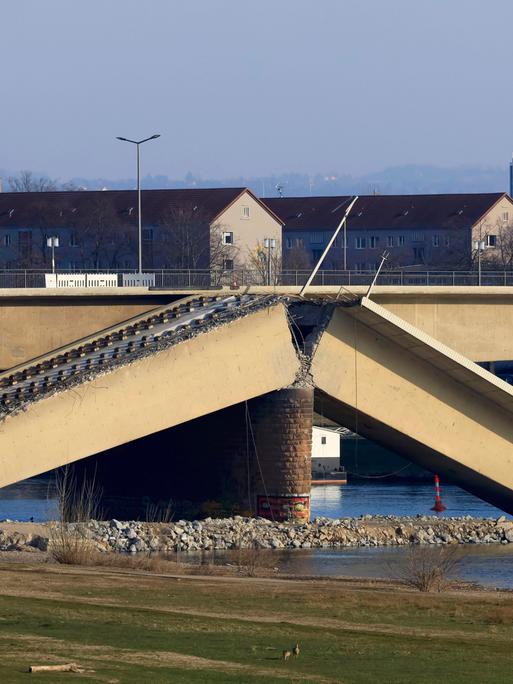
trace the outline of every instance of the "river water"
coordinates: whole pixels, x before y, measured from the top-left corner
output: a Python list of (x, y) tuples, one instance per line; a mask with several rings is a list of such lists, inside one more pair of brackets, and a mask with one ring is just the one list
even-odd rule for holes
[[(434, 499), (433, 486), (425, 483), (368, 483), (364, 482), (339, 486), (319, 486), (312, 489), (312, 517), (355, 517), (366, 514), (377, 515), (430, 515)], [(406, 550), (400, 547), (379, 547), (335, 550), (322, 549), (289, 551), (276, 554), (276, 565), (284, 572), (303, 575), (342, 576), (373, 578), (384, 578), (397, 576)], [(513, 589), (513, 544), (503, 545), (492, 544), (462, 547), (458, 578), (490, 586)], [(0, 519), (45, 521), (57, 517), (58, 508), (55, 491), (50, 482), (42, 479), (32, 479), (0, 490)], [(503, 512), (455, 486), (442, 486), (442, 499), (448, 510), (441, 516), (499, 517)], [(224, 558), (220, 552), (217, 557)]]

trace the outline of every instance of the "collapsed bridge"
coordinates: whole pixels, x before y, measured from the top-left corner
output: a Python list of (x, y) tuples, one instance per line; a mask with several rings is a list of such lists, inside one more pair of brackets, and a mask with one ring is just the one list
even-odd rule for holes
[[(506, 383), (368, 299), (347, 295), (342, 300), (305, 302), (293, 296), (239, 294), (188, 297), (157, 308), (0, 373), (0, 487), (70, 463), (94, 464), (102, 485), (138, 495), (188, 484), (208, 497), (208, 484), (237, 500), (244, 511), (269, 517), (309, 517), (311, 430), (314, 409), (443, 476), (513, 514), (513, 391)], [(174, 463), (182, 463), (182, 478), (174, 476)]]

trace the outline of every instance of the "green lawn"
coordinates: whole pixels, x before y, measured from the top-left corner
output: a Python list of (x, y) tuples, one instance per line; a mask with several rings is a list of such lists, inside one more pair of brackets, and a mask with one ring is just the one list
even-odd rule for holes
[[(11, 563), (0, 565), (0, 682), (133, 682), (214, 683), (343, 682), (361, 684), (372, 682), (415, 684), (438, 682), (499, 684), (513, 681), (513, 595), (488, 592), (461, 592), (422, 594), (397, 588), (339, 581), (292, 581), (269, 579), (160, 577), (132, 571), (63, 567), (52, 565), (16, 565)], [(26, 674), (29, 664), (52, 664), (72, 661), (87, 669), (86, 674)], [(284, 663), (280, 653), (300, 641), (301, 655)]]

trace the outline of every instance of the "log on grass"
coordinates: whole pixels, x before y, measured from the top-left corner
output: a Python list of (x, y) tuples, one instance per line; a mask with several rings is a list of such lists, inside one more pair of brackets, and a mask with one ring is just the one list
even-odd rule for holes
[(29, 672), (33, 673), (40, 672), (66, 672), (81, 673), (85, 671), (80, 668), (74, 663), (67, 663), (69, 664), (55, 665), (34, 665), (29, 667)]

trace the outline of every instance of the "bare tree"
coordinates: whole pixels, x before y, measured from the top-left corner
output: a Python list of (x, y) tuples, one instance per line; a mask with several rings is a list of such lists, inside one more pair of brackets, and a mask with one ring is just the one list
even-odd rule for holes
[(233, 234), (225, 231), (220, 224), (210, 225), (209, 218), (206, 213), (192, 203), (182, 204), (178, 207), (172, 207), (161, 217), (155, 242), (156, 250), (163, 268), (183, 269), (191, 270), (210, 269), (219, 273), (235, 269), (238, 265), (239, 249), (233, 242)]
[(262, 242), (258, 242), (253, 249), (249, 251), (246, 259), (246, 263), (249, 269), (255, 273), (259, 281), (263, 284), (271, 283), (272, 284), (278, 284), (280, 278), (282, 265), (281, 244), (279, 240), (276, 240), (276, 246), (272, 249), (266, 247)]
[(284, 252), (284, 266), (286, 269), (299, 270), (305, 270), (311, 267), (308, 251), (303, 246), (295, 246), (291, 249), (289, 249)]
[(136, 229), (127, 222), (122, 220), (113, 208), (108, 199), (100, 195), (94, 198), (86, 215), (77, 219), (71, 227), (75, 234), (77, 252), (80, 256), (79, 261), (84, 265), (89, 261), (92, 267), (97, 269), (104, 268), (114, 268), (118, 266), (121, 258), (130, 254), (135, 254), (136, 234)]
[(171, 206), (167, 212), (161, 217), (157, 238), (155, 242), (161, 262), (161, 266), (165, 268), (186, 269), (193, 269), (208, 268), (210, 264), (210, 228), (208, 219), (204, 212), (192, 203), (185, 203), (177, 207)]
[(11, 192), (46, 192), (58, 190), (58, 182), (45, 176), (35, 177), (31, 171), (27, 170), (22, 170), (18, 176), (10, 176), (8, 179), (9, 188)]

